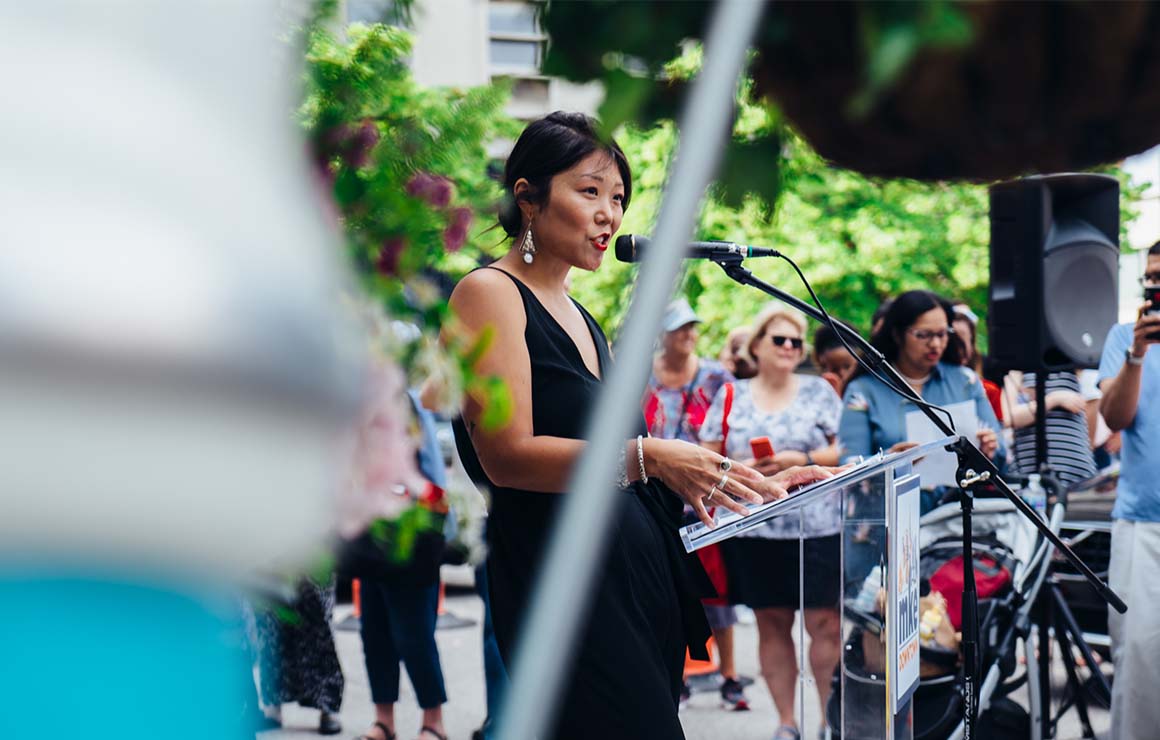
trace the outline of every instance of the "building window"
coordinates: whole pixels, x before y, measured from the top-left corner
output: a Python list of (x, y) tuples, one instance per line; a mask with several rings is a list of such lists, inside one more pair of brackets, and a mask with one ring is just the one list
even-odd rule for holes
[(489, 6), (489, 30), (494, 34), (515, 34), (537, 36), (541, 34), (536, 18), (536, 9), (533, 4), (525, 2), (492, 2)]
[(489, 39), (490, 65), (493, 76), (514, 75), (535, 75), (539, 73), (546, 38), (538, 26), (535, 4), (525, 2), (490, 2), (489, 7)]
[(540, 64), (540, 48), (538, 44), (516, 41), (492, 39), (490, 43), (491, 64), (494, 70), (514, 70), (532, 72), (538, 71)]
[(394, 0), (349, 0), (346, 4), (347, 19), (348, 23), (359, 22), (369, 24), (382, 23), (388, 25), (398, 25), (400, 20), (399, 11)]

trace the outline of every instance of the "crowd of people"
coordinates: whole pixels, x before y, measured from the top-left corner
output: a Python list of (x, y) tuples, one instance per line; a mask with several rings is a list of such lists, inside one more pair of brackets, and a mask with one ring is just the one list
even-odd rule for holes
[[(679, 710), (690, 694), (681, 672), (687, 656), (706, 659), (710, 633), (716, 646), (723, 706), (734, 711), (749, 708), (736, 666), (734, 636), (738, 605), (753, 611), (758, 635), (758, 663), (778, 716), (771, 718), (775, 740), (800, 739), (795, 693), (800, 669), (791, 625), (800, 617), (810, 637), (808, 659), (823, 712), (841, 651), (840, 612), (842, 521), (838, 498), (757, 528), (697, 557), (686, 556), (676, 532), (683, 523), (711, 521), (715, 508), (744, 513), (744, 505), (780, 499), (795, 486), (826, 479), (849, 459), (910, 448), (905, 415), (917, 408), (864, 369), (828, 325), (810, 329), (803, 315), (777, 305), (760, 312), (751, 324), (730, 330), (716, 353), (699, 341), (701, 320), (686, 298), (677, 298), (666, 312), (644, 397), (639, 432), (624, 442), (618, 467), (621, 495), (600, 577), (586, 600), (587, 616), (547, 738), (682, 738)], [(510, 667), (547, 542), (575, 463), (584, 450), (587, 416), (614, 359), (600, 325), (566, 290), (570, 269), (597, 270), (632, 198), (631, 168), (616, 142), (598, 137), (594, 122), (582, 115), (554, 113), (527, 126), (506, 163), (503, 185), (508, 197), (499, 222), (513, 244), (506, 256), (465, 276), (449, 301), (462, 333), (491, 332), (490, 347), (479, 356), (475, 371), (502, 379), (511, 393), (512, 419), (499, 429), (482, 425), (479, 400), (469, 397), (454, 427), (458, 453), (470, 477), (489, 494), (488, 559), (481, 573), (494, 663)], [(919, 398), (934, 404), (967, 404), (978, 418), (977, 446), (1004, 471), (1038, 474), (1034, 435), (1036, 384), (1045, 383), (1049, 465), (1064, 485), (1089, 476), (1124, 451), (1112, 559), (1112, 584), (1127, 600), (1160, 598), (1148, 572), (1160, 565), (1160, 497), (1157, 493), (1160, 428), (1160, 351), (1147, 352), (1160, 320), (1142, 310), (1137, 325), (1113, 328), (1099, 371), (984, 377), (985, 363), (977, 348), (978, 316), (970, 306), (924, 290), (910, 290), (884, 301), (865, 332)], [(430, 584), (409, 588), (377, 587), (364, 608), (363, 638), (376, 712), (368, 740), (394, 739), (399, 660), (406, 664), (425, 714), (420, 737), (445, 738), (439, 707), (447, 700), (439, 667)], [(1154, 645), (1141, 644), (1159, 631), (1155, 610), (1137, 609), (1112, 622), (1117, 673), (1113, 720), (1119, 727), (1160, 727), (1157, 707), (1142, 692), (1160, 682)], [(263, 691), (268, 703), (295, 699), (322, 710), (321, 732), (331, 732), (341, 693), (341, 676), (324, 682), (325, 691)], [(1160, 248), (1153, 247), (1146, 280), (1160, 284)], [(923, 491), (924, 512), (939, 504), (946, 490)], [(327, 597), (305, 588), (318, 613), (328, 613)]]
[[(906, 414), (916, 408), (864, 369), (830, 327), (818, 325), (808, 347), (806, 319), (796, 312), (774, 304), (759, 314), (752, 325), (729, 331), (716, 361), (696, 357), (699, 319), (683, 297), (669, 305), (642, 408), (653, 436), (691, 440), (768, 475), (804, 464), (830, 466), (881, 451), (898, 452), (916, 444), (907, 438)], [(724, 705), (734, 709), (746, 706), (735, 672), (731, 638), (726, 633), (737, 620), (730, 605), (743, 605), (753, 611), (758, 631), (758, 663), (778, 714), (775, 740), (799, 738), (794, 702), (799, 670), (792, 628), (800, 604), (802, 621), (810, 639), (808, 658), (814, 677), (830, 677), (839, 659), (840, 513), (837, 499), (824, 506), (813, 506), (800, 516), (776, 519), (719, 545), (724, 568), (717, 591), (726, 596), (704, 603), (719, 650)], [(867, 330), (873, 344), (923, 400), (942, 405), (968, 401), (978, 417), (977, 445), (1001, 467), (1016, 473), (1037, 473), (1035, 454), (1025, 455), (1034, 413), (1034, 374), (1013, 374), (1005, 379), (1009, 393), (982, 377), (983, 361), (976, 348), (977, 315), (967, 306), (926, 291), (914, 289), (885, 301)], [(1048, 423), (1050, 462), (1063, 484), (1089, 477), (1095, 472), (1095, 454), (1088, 431), (1088, 411), (1097, 402), (1080, 394), (1075, 372), (1048, 375)], [(923, 511), (936, 507), (946, 490), (923, 490)], [(823, 709), (829, 696), (829, 680), (815, 681)], [(809, 578), (799, 580), (800, 551), (805, 556)], [(850, 542), (847, 559), (856, 557), (858, 542)], [(711, 574), (715, 567), (715, 556), (704, 559)]]

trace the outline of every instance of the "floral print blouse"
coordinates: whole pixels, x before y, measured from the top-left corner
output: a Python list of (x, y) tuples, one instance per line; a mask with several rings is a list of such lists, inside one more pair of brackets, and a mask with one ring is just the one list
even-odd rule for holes
[[(792, 450), (808, 452), (828, 445), (837, 435), (843, 404), (830, 384), (819, 377), (799, 374), (797, 394), (788, 407), (769, 414), (754, 405), (749, 380), (736, 381), (732, 406), (729, 414), (726, 455), (737, 460), (745, 460), (753, 457), (749, 442), (752, 438), (766, 436), (776, 452)], [(838, 498), (836, 492), (834, 498), (811, 506), (804, 513), (804, 536), (812, 538), (837, 534), (841, 528)], [(799, 532), (798, 517), (792, 514), (765, 522), (762, 526), (740, 535), (773, 539), (797, 539)], [(700, 430), (700, 439), (705, 442), (722, 440), (722, 422), (725, 392), (719, 390)]]
[(650, 435), (661, 439), (678, 439), (695, 444), (699, 443), (699, 432), (714, 398), (725, 383), (734, 381), (734, 377), (716, 360), (700, 358), (694, 378), (688, 385), (678, 388), (664, 387), (654, 373), (650, 373), (649, 382), (644, 394), (642, 405)]

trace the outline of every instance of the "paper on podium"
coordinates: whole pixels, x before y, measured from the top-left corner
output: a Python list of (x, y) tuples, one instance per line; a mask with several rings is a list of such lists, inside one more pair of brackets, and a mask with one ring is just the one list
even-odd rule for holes
[[(957, 457), (950, 453), (929, 455), (915, 463), (915, 472), (921, 476), (922, 486), (928, 488), (939, 486), (957, 486), (956, 473), (958, 465)], [(974, 401), (964, 401), (943, 406), (951, 415), (956, 433), (970, 440), (976, 439), (979, 422)], [(906, 440), (923, 444), (942, 439), (944, 435), (925, 415), (921, 410), (915, 410), (905, 414)]]

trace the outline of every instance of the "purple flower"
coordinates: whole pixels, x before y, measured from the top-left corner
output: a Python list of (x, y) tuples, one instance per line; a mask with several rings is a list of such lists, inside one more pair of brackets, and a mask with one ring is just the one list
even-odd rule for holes
[(441, 177), (433, 178), (433, 183), (427, 199), (431, 204), (437, 208), (443, 208), (447, 207), (451, 200), (453, 195), (453, 188), (451, 182), (445, 178)]
[(339, 124), (324, 131), (319, 138), (318, 147), (320, 151), (320, 155), (328, 159), (343, 149), (351, 134), (349, 127), (345, 124)]
[(400, 258), (406, 247), (406, 242), (404, 238), (395, 235), (384, 240), (381, 247), (376, 266), (379, 273), (388, 276), (396, 276)]
[(456, 252), (463, 246), (466, 241), (467, 235), (467, 228), (453, 223), (444, 229), (443, 234), (443, 239), (445, 247), (448, 252)]
[(423, 172), (417, 172), (406, 182), (405, 191), (408, 196), (419, 198), (426, 198), (432, 187), (434, 179), (431, 175)]
[(465, 230), (470, 226), (473, 220), (473, 213), (471, 209), (466, 207), (460, 207), (453, 210), (451, 218), (451, 223)]
[(454, 190), (452, 183), (445, 177), (437, 176), (424, 172), (417, 172), (406, 182), (405, 191), (409, 196), (419, 198), (424, 200), (433, 206), (441, 209), (447, 207), (453, 198)]
[(379, 133), (374, 120), (367, 119), (349, 139), (347, 149), (347, 158), (352, 167), (360, 168), (366, 164), (373, 149), (379, 140)]

